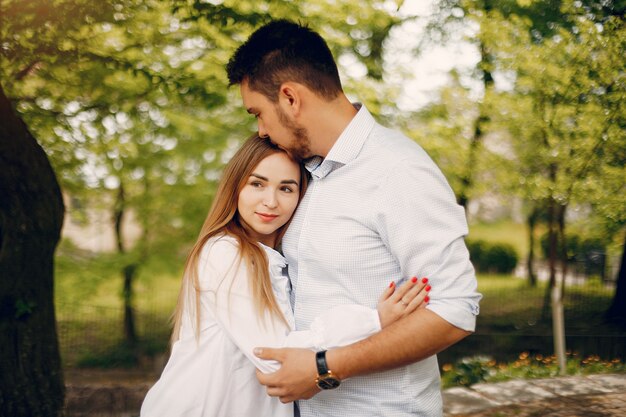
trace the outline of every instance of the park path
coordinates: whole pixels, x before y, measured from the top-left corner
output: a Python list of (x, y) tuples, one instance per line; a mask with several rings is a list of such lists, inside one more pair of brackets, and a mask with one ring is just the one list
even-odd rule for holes
[[(626, 417), (626, 373), (623, 374), (602, 374), (582, 376), (571, 376), (545, 379), (515, 380), (497, 383), (488, 383), (476, 384), (469, 388), (456, 387), (443, 390), (444, 408), (444, 417)], [(158, 377), (158, 373), (133, 370), (66, 370), (66, 407), (67, 417), (136, 417), (146, 392)]]
[(445, 417), (506, 417), (510, 416), (521, 417), (626, 417), (626, 374), (599, 374), (584, 376), (571, 376), (545, 379), (523, 380), (514, 380), (498, 383), (474, 385), (470, 388), (451, 388), (443, 391)]

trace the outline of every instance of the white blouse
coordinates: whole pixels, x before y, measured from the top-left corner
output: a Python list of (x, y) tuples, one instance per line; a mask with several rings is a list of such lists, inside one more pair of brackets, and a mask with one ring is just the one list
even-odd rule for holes
[(276, 371), (281, 365), (277, 362), (258, 359), (253, 353), (253, 347), (297, 347), (321, 350), (353, 343), (381, 330), (377, 310), (357, 305), (336, 306), (317, 317), (307, 331), (294, 331), (294, 319), (289, 301), (290, 285), (286, 272), (286, 261), (280, 253), (263, 245), (268, 257), (273, 290), (278, 304), (289, 325), (267, 312), (263, 321), (255, 308), (244, 261), (239, 262), (239, 249), (237, 240), (229, 236), (212, 237), (203, 248), (198, 266), (201, 295), (201, 315), (199, 339), (195, 338), (195, 300), (193, 294), (186, 300), (179, 339), (174, 343), (169, 360), (160, 378), (147, 394), (141, 409), (141, 417), (294, 417), (294, 407), (266, 394), (266, 388), (256, 380), (255, 368), (267, 373)]

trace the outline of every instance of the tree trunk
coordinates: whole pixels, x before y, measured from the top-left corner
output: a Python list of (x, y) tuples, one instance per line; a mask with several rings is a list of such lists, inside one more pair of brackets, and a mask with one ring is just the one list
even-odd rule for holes
[[(484, 135), (485, 127), (490, 119), (485, 109), (485, 105), (481, 103), (479, 106), (479, 114), (474, 125), (474, 132), (470, 142), (468, 158), (466, 168), (461, 180), (461, 187), (458, 199), (458, 203), (466, 209), (469, 203), (469, 193), (473, 185), (474, 177), (474, 172), (480, 148)], [(480, 44), (481, 60), (478, 66), (482, 72), (482, 79), (486, 96), (494, 83), (491, 68), (493, 59), (482, 41)]]
[[(123, 282), (123, 288), (124, 316), (123, 321), (124, 335), (124, 339), (127, 344), (132, 347), (136, 346), (137, 338), (134, 315), (133, 302), (133, 282), (138, 267), (137, 263), (131, 263), (124, 266), (122, 270)], [(123, 219), (126, 212), (126, 201), (123, 183), (120, 183), (116, 202), (114, 210), (114, 224), (118, 249), (119, 254), (126, 254), (126, 248), (124, 244), (123, 233)]]
[(0, 85), (0, 344), (0, 415), (14, 417), (61, 416), (64, 398), (64, 385), (57, 336), (53, 292), (54, 272), (53, 268), (54, 252), (60, 236), (64, 213), (64, 207), (60, 187), (45, 153), (12, 109), (9, 101)]
[(529, 284), (532, 288), (537, 286), (537, 277), (534, 270), (534, 259), (535, 233), (535, 229), (538, 217), (538, 209), (534, 206), (532, 210), (527, 219), (528, 232), (529, 242), (529, 251), (527, 261), (527, 267)]
[(616, 323), (626, 327), (626, 235), (624, 241), (620, 266), (615, 293), (612, 303), (606, 314), (606, 318), (608, 321)]
[(124, 267), (123, 271), (124, 281), (123, 288), (124, 310), (124, 334), (126, 343), (131, 346), (135, 346), (138, 340), (136, 331), (134, 310), (133, 303), (133, 296), (134, 294), (132, 285), (134, 281), (135, 273), (137, 269), (137, 264), (132, 263)]
[(556, 284), (556, 271), (558, 248), (558, 237), (556, 227), (557, 223), (556, 202), (551, 198), (548, 203), (548, 231), (549, 251), (548, 255), (549, 271), (549, 281), (545, 293), (541, 316), (543, 320), (548, 319), (551, 302), (551, 293), (552, 289)]
[(565, 205), (558, 205), (558, 223), (559, 231), (558, 229), (559, 243), (560, 249), (559, 254), (562, 271), (561, 292), (561, 297), (565, 298), (566, 280), (568, 269), (567, 248), (567, 244), (565, 228), (565, 218), (567, 206)]

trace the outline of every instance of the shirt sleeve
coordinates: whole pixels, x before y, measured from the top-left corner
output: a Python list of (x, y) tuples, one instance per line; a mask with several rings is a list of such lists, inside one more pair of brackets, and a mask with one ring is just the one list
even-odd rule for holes
[(468, 331), (474, 331), (479, 308), (478, 303), (481, 297), (477, 291), (477, 283), (474, 270), (463, 238), (468, 232), (464, 209), (456, 203), (455, 196), (441, 172), (421, 148), (419, 156), (400, 161), (390, 170), (376, 205), (376, 216), (377, 226), (383, 240), (399, 262), (403, 276), (428, 277), (432, 289), (429, 294), (430, 300), (427, 308), (455, 326)]
[(297, 347), (315, 349), (325, 349), (351, 343), (367, 337), (381, 329), (377, 310), (355, 305), (338, 306), (317, 317), (309, 330), (293, 332), (280, 318), (267, 312), (260, 316), (254, 305), (252, 293), (247, 274), (245, 263), (240, 261), (237, 243), (228, 239), (220, 239), (204, 247), (198, 266), (199, 279), (203, 302), (207, 303), (206, 310), (212, 314), (220, 326), (228, 335), (231, 340), (257, 368), (266, 373), (277, 371), (280, 367), (279, 362), (260, 359), (253, 354), (254, 347)]
[(378, 310), (355, 304), (336, 306), (314, 318), (309, 330), (290, 332), (284, 342), (282, 347), (293, 347), (308, 348), (316, 350), (325, 350), (353, 343), (368, 337), (381, 330), (380, 320)]

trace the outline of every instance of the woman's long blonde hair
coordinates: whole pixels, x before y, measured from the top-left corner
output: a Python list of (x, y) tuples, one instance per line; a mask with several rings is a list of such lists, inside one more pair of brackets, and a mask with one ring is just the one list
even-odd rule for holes
[[(245, 261), (255, 306), (261, 318), (267, 310), (285, 320), (273, 294), (266, 253), (242, 226), (237, 210), (239, 194), (256, 166), (269, 155), (286, 151), (279, 148), (268, 139), (253, 135), (245, 141), (226, 166), (219, 184), (217, 192), (197, 240), (186, 260), (181, 287), (176, 308), (173, 315), (173, 331), (171, 339), (172, 344), (179, 338), (185, 303), (192, 299), (190, 291), (194, 291), (196, 338), (199, 334), (200, 312), (200, 288), (197, 268), (203, 246), (211, 237), (222, 234), (230, 235), (238, 240), (241, 260)], [(308, 180), (308, 175), (300, 163), (299, 200), (304, 194)], [(288, 223), (278, 229), (276, 242), (278, 243), (286, 230)]]

